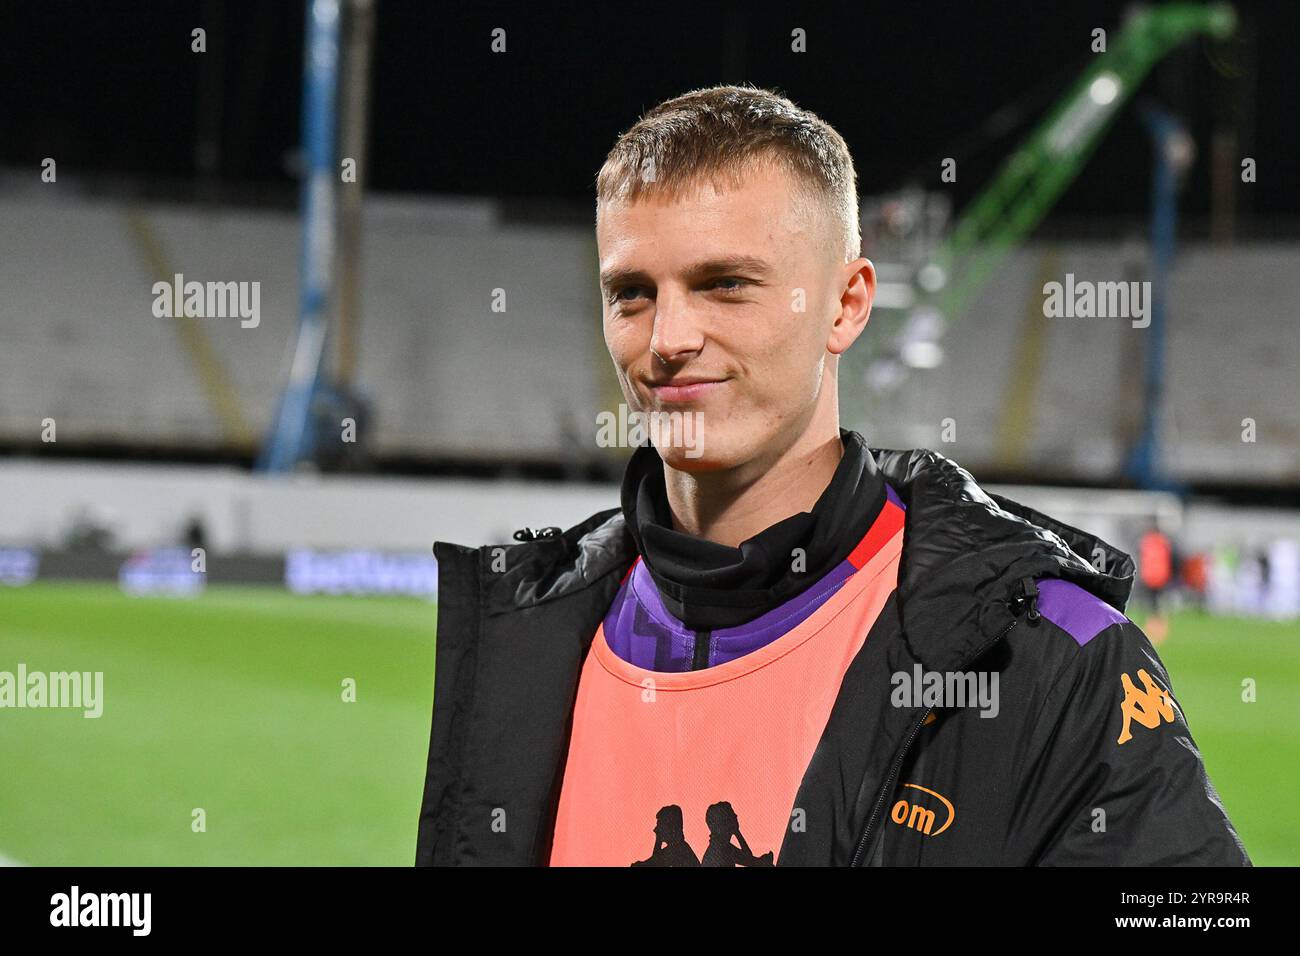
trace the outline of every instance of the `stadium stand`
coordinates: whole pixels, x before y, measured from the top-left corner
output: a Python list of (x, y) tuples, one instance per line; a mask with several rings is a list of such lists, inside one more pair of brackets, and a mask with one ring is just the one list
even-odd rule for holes
[[(42, 419), (55, 418), (60, 442), (200, 447), (213, 443), (250, 450), (266, 429), (283, 381), (297, 306), (296, 225), (290, 213), (102, 202), (61, 205), (24, 197), (9, 201), (0, 272), (7, 293), (0, 302), (0, 440), (17, 447), (37, 443)], [(494, 460), (594, 458), (595, 413), (620, 401), (600, 334), (592, 236), (588, 228), (502, 224), (491, 202), (378, 199), (366, 208), (360, 382), (375, 401), (371, 448), (377, 452)], [(1142, 277), (1140, 259), (1109, 243), (1031, 244), (1010, 258), (971, 312), (947, 331), (942, 373), (915, 373), (893, 393), (846, 400), (847, 417), (881, 447), (934, 446), (969, 466), (1087, 480), (1115, 478), (1134, 422), (1143, 331), (1124, 318), (1042, 318), (1042, 282), (1073, 273), (1079, 278)], [(1166, 461), (1175, 477), (1284, 482), (1300, 473), (1300, 410), (1286, 396), (1300, 358), (1284, 285), (1300, 250), (1294, 245), (1185, 246), (1175, 268), (1170, 299)], [(178, 272), (193, 280), (261, 282), (259, 325), (243, 329), (237, 317), (173, 320), (153, 316), (151, 283)], [(1243, 455), (1243, 418), (1254, 418), (1260, 440)], [(1250, 375), (1218, 376), (1226, 349)], [(956, 441), (946, 445), (940, 432), (946, 417), (956, 421)], [(493, 312), (494, 297), (504, 294), (505, 312)]]

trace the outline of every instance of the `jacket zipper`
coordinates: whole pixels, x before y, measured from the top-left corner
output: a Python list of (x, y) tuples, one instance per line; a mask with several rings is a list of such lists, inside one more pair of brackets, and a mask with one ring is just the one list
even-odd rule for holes
[(538, 539), (555, 537), (562, 534), (562, 529), (554, 526), (550, 526), (539, 529), (528, 527), (517, 530), (513, 533), (514, 540), (526, 542)]
[(694, 631), (693, 657), (691, 671), (700, 670), (709, 667), (711, 631)]
[[(930, 706), (911, 730), (900, 753), (895, 759), (875, 802), (850, 864), (853, 868), (861, 865), (861, 861), (878, 818), (883, 803), (889, 793), (914, 740), (934, 708)], [(1036, 622), (1041, 616), (1036, 607), (1037, 590), (1032, 578), (1024, 578), (1021, 582), (1021, 595), (1012, 602), (1017, 614), (1028, 605), (1028, 619)], [(958, 670), (963, 669), (1007, 636), (1019, 621), (1012, 621), (994, 638), (983, 645), (957, 666)]]

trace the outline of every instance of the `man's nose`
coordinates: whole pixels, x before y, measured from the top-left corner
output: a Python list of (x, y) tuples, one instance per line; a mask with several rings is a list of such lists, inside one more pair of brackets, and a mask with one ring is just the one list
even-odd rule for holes
[(666, 362), (686, 358), (702, 349), (704, 337), (702, 320), (692, 308), (685, 295), (678, 293), (661, 294), (656, 299), (656, 308), (650, 349)]

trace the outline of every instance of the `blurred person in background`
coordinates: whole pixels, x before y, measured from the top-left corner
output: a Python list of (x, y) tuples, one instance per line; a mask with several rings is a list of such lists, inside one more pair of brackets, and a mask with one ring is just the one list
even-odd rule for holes
[(1159, 528), (1157, 524), (1153, 524), (1139, 539), (1138, 547), (1139, 555), (1138, 560), (1139, 574), (1151, 612), (1147, 620), (1145, 629), (1152, 642), (1158, 644), (1168, 636), (1168, 625), (1165, 606), (1168, 596), (1168, 590), (1173, 579), (1174, 559), (1172, 541)]
[(1268, 587), (1267, 608), (1269, 616), (1279, 620), (1288, 620), (1300, 615), (1300, 545), (1293, 539), (1280, 538), (1271, 543), (1268, 550)]
[(1209, 585), (1211, 556), (1204, 551), (1198, 551), (1189, 555), (1183, 562), (1181, 577), (1193, 606), (1199, 611), (1205, 611)]

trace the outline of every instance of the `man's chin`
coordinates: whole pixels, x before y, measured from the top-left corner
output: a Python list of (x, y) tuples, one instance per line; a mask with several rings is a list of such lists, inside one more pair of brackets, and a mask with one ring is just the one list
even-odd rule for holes
[(725, 470), (733, 467), (738, 463), (733, 455), (727, 454), (724, 446), (711, 447), (707, 444), (661, 447), (655, 446), (666, 467), (689, 473), (704, 473)]
[(691, 457), (692, 451), (688, 449), (672, 448), (658, 450), (665, 466), (681, 472), (694, 473), (704, 473), (722, 470), (728, 467), (727, 463), (718, 460), (713, 456), (705, 454)]
[(737, 427), (729, 422), (727, 427), (717, 427), (698, 432), (692, 437), (700, 440), (652, 442), (665, 466), (681, 472), (699, 474), (741, 469), (758, 459), (765, 460), (772, 437), (754, 428)]

